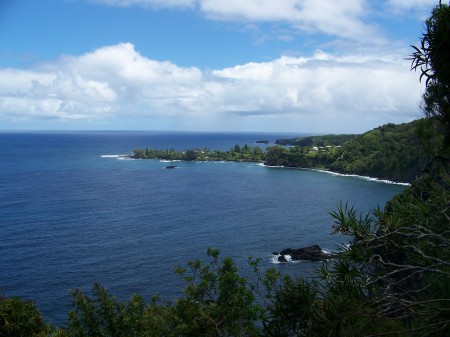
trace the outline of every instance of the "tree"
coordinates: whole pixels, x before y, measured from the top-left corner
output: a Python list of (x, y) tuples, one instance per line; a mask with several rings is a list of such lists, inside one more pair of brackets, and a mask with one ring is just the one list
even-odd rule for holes
[(282, 147), (278, 146), (273, 146), (268, 148), (267, 147), (265, 160), (264, 164), (270, 166), (279, 166), (284, 165), (284, 152)]
[(260, 316), (262, 311), (259, 305), (255, 304), (255, 299), (251, 288), (246, 279), (239, 275), (233, 260), (229, 257), (219, 261), (219, 250), (209, 248), (207, 254), (211, 259), (210, 263), (203, 263), (199, 260), (187, 262), (187, 267), (177, 267), (176, 271), (186, 283), (183, 296), (174, 302), (158, 303), (158, 297), (154, 298), (150, 304), (146, 305), (140, 296), (134, 294), (128, 302), (120, 302), (104, 288), (98, 284), (93, 285), (93, 295), (89, 297), (78, 290), (72, 290), (74, 309), (69, 314), (69, 325), (66, 332), (70, 336), (86, 337), (115, 336), (177, 336), (258, 336), (259, 332), (256, 323)]
[(413, 46), (415, 52), (411, 55), (412, 65), (412, 69), (421, 71), (420, 79), (426, 78), (426, 89), (424, 95), (424, 112), (427, 117), (438, 119), (442, 124), (446, 133), (445, 144), (450, 146), (450, 52), (450, 7), (440, 1), (440, 4), (434, 8), (430, 17), (425, 22), (426, 28), (419, 47)]
[(21, 336), (25, 337), (32, 336), (47, 336), (47, 334), (50, 330), (49, 326), (45, 323), (40, 312), (34, 302), (21, 299), (17, 297), (8, 298), (0, 297), (0, 337)]
[(207, 254), (211, 258), (211, 262), (205, 265), (199, 260), (188, 262), (188, 268), (178, 267), (176, 271), (185, 281), (187, 285), (184, 291), (185, 296), (177, 300), (174, 308), (176, 327), (174, 331), (174, 336), (258, 336), (258, 331), (256, 323), (260, 316), (261, 308), (256, 304), (253, 292), (246, 279), (240, 276), (233, 260), (228, 257), (220, 261), (218, 250), (209, 248)]
[(127, 302), (121, 302), (111, 295), (100, 285), (96, 283), (93, 286), (93, 297), (89, 297), (78, 290), (72, 290), (72, 295), (74, 308), (69, 314), (69, 325), (67, 329), (69, 336), (83, 337), (118, 336), (136, 336), (145, 335), (147, 326), (145, 323), (145, 305), (143, 299), (138, 295), (133, 295), (131, 299)]
[[(277, 312), (266, 326), (268, 335), (277, 335), (324, 336), (450, 336), (450, 177), (449, 173), (450, 123), (449, 119), (450, 23), (450, 7), (440, 3), (426, 22), (427, 30), (413, 56), (413, 69), (421, 69), (421, 78), (427, 79), (424, 97), (424, 111), (429, 120), (420, 123), (418, 132), (430, 158), (422, 176), (414, 181), (411, 187), (388, 202), (383, 210), (377, 209), (366, 215), (360, 214), (352, 207), (342, 205), (331, 214), (335, 220), (334, 232), (348, 236), (350, 245), (341, 247), (338, 260), (322, 266), (319, 283), (306, 283), (302, 280), (292, 283), (286, 283), (276, 292), (278, 300), (270, 307), (272, 312)], [(296, 297), (302, 300), (291, 306)], [(310, 303), (306, 309), (299, 303)], [(388, 132), (389, 126), (380, 132)], [(288, 313), (297, 313), (291, 317)], [(283, 315), (278, 308), (283, 308)]]
[(187, 150), (185, 153), (185, 159), (188, 161), (193, 161), (197, 159), (198, 157), (198, 152), (194, 150)]
[[(383, 210), (374, 210), (371, 214), (358, 216), (353, 207), (341, 206), (332, 215), (335, 220), (335, 232), (350, 236), (350, 246), (342, 248), (338, 262), (322, 269), (324, 284), (322, 290), (323, 308), (318, 316), (322, 326), (328, 326), (332, 336), (352, 336), (356, 330), (360, 336), (372, 335), (405, 336), (450, 336), (450, 205), (449, 144), (450, 131), (449, 90), (450, 52), (450, 7), (441, 3), (433, 9), (431, 17), (426, 21), (427, 30), (422, 37), (420, 47), (414, 47), (412, 68), (421, 70), (421, 79), (426, 77), (426, 90), (424, 96), (424, 111), (429, 120), (419, 123), (419, 132), (430, 157), (424, 175), (414, 181), (411, 187), (388, 202)], [(344, 305), (338, 305), (344, 293)], [(312, 321), (312, 331), (316, 323)]]

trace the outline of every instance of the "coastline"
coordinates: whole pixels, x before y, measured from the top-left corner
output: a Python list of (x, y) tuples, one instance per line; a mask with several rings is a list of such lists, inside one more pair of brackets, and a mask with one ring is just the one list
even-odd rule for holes
[(348, 177), (354, 177), (370, 181), (373, 181), (382, 183), (398, 185), (405, 186), (411, 186), (411, 183), (403, 182), (399, 182), (393, 181), (386, 179), (382, 179), (368, 176), (364, 176), (355, 174), (346, 174), (332, 171), (324, 169), (316, 169), (312, 168), (309, 170), (314, 170), (314, 171), (326, 173), (332, 175)]
[(258, 164), (265, 167), (274, 168), (294, 169), (305, 170), (309, 170), (328, 174), (338, 176), (359, 178), (364, 180), (377, 182), (381, 183), (397, 185), (406, 186), (411, 186), (411, 184), (406, 182), (399, 182), (393, 181), (386, 179), (382, 179), (374, 177), (360, 175), (354, 174), (347, 174), (336, 172), (321, 168), (312, 168), (300, 167), (278, 166), (272, 166), (266, 165), (263, 163)]
[[(205, 162), (209, 161), (214, 162), (239, 162), (252, 163), (261, 166), (269, 168), (297, 169), (302, 170), (309, 170), (328, 174), (337, 176), (348, 177), (353, 177), (369, 181), (377, 182), (386, 184), (390, 184), (404, 186), (411, 186), (411, 183), (403, 182), (399, 182), (390, 180), (367, 176), (354, 174), (348, 174), (331, 171), (323, 168), (294, 167), (286, 166), (273, 166), (264, 164), (264, 162), (260, 161), (229, 160), (192, 160), (198, 162)], [(127, 159), (142, 160), (148, 160), (148, 159), (134, 158), (133, 155), (125, 155), (122, 154), (118, 155), (99, 155), (103, 158)], [(149, 158), (149, 159), (158, 160), (163, 163), (176, 162), (183, 162), (183, 160), (177, 159), (170, 160), (166, 159), (154, 158)]]

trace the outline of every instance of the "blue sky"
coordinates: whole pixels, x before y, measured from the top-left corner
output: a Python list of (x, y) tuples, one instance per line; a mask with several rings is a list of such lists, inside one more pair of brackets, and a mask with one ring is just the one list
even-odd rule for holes
[(341, 133), (360, 133), (389, 122), (402, 123), (421, 117), (420, 99), (423, 86), (405, 58), (411, 53), (410, 44), (418, 44), (424, 21), (438, 1), (430, 0), (113, 0), (0, 0), (0, 130), (44, 129), (77, 130), (121, 130), (250, 131)]

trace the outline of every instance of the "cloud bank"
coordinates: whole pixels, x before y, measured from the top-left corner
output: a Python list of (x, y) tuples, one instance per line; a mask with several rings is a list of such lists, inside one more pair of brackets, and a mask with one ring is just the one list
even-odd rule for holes
[(307, 125), (317, 128), (310, 131), (329, 132), (342, 130), (360, 132), (389, 121), (396, 122), (408, 121), (420, 116), (418, 105), (422, 89), (416, 74), (409, 72), (409, 62), (397, 56), (332, 55), (319, 51), (307, 57), (282, 57), (265, 63), (250, 63), (228, 68), (203, 71), (194, 67), (180, 67), (170, 62), (155, 61), (140, 54), (130, 42), (106, 46), (80, 56), (65, 56), (52, 63), (42, 64), (30, 70), (5, 68), (0, 70), (0, 119), (12, 121), (43, 119), (97, 121), (116, 119), (136, 120), (140, 118), (159, 119), (181, 123), (196, 120), (212, 125), (216, 122), (230, 130), (236, 129), (239, 123), (245, 127), (263, 120), (268, 121), (273, 120), (274, 125), (299, 129)]

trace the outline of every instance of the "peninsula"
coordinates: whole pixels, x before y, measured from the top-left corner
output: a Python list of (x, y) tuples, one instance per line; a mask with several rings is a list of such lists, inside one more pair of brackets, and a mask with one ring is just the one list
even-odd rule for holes
[(139, 159), (154, 159), (176, 161), (174, 160), (185, 161), (224, 161), (247, 162), (255, 162), (262, 163), (264, 162), (266, 153), (263, 149), (257, 146), (252, 146), (245, 144), (243, 147), (237, 144), (228, 151), (211, 150), (207, 148), (197, 149), (190, 149), (183, 151), (178, 151), (174, 149), (153, 149), (149, 148), (141, 149), (134, 149), (130, 158)]
[(207, 148), (178, 151), (174, 149), (135, 149), (130, 157), (136, 159), (154, 159), (176, 161), (218, 161), (251, 162), (262, 163), (268, 166), (320, 169), (346, 174), (354, 174), (398, 182), (409, 183), (415, 179), (427, 162), (427, 156), (417, 135), (416, 129), (424, 128), (424, 120), (417, 120), (412, 122), (396, 125), (391, 123), (379, 127), (360, 135), (325, 135), (276, 140), (276, 145), (263, 148), (246, 144), (242, 146), (237, 144), (227, 151), (211, 150)]

